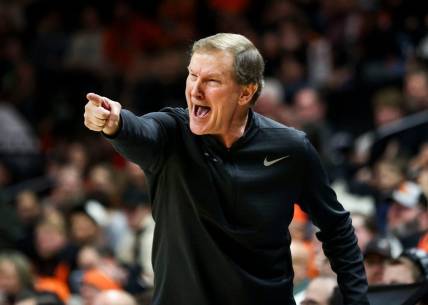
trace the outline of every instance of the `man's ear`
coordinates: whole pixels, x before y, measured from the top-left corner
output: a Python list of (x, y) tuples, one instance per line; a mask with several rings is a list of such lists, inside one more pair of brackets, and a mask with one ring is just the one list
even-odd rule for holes
[(258, 85), (254, 83), (242, 86), (242, 91), (239, 100), (239, 105), (243, 106), (251, 102), (252, 98), (256, 92), (258, 87)]

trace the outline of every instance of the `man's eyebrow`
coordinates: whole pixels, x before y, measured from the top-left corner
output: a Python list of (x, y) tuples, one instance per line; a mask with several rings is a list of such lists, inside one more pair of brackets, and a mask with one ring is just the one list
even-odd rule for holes
[[(223, 76), (225, 74), (216, 72), (212, 72), (210, 73), (209, 73), (205, 76), (209, 78), (215, 77), (213, 78), (219, 78)], [(189, 73), (194, 73), (191, 68), (192, 67), (188, 66), (187, 69)]]
[(222, 77), (223, 75), (223, 73), (212, 72), (214, 73), (209, 73), (208, 72), (207, 77), (213, 77), (217, 78), (218, 77)]

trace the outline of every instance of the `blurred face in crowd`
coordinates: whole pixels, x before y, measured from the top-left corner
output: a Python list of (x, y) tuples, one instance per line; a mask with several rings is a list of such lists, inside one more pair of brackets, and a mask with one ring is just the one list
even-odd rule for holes
[(396, 107), (383, 105), (375, 108), (374, 113), (374, 117), (375, 125), (379, 127), (389, 123), (391, 123), (399, 119), (403, 116), (403, 114), (402, 110), (398, 107)]
[[(239, 85), (235, 79), (233, 64), (234, 60), (233, 56), (229, 52), (221, 51), (211, 51), (207, 52), (197, 52), (193, 54), (188, 67), (188, 74), (185, 91), (190, 121), (190, 128), (193, 133), (199, 135), (204, 135), (208, 134), (217, 135), (227, 135), (237, 127), (237, 123), (241, 123), (246, 117), (251, 97), (255, 91), (256, 87)], [(255, 89), (250, 92), (244, 88), (250, 88)]]
[(2, 260), (1, 262), (0, 260), (0, 293), (2, 292), (9, 295), (13, 295), (18, 293), (21, 289), (21, 287), (17, 270), (14, 264), (10, 261), (6, 260)]
[(404, 263), (400, 263), (388, 264), (385, 268), (385, 270), (383, 279), (383, 283), (386, 284), (410, 284), (415, 282), (415, 281), (412, 274), (412, 267), (410, 262), (402, 262)]
[(408, 106), (413, 110), (422, 110), (428, 107), (428, 79), (426, 75), (422, 73), (412, 73), (407, 76), (405, 80), (405, 92), (407, 99)]
[(39, 255), (45, 258), (51, 257), (55, 255), (65, 246), (66, 242), (66, 238), (64, 232), (54, 224), (47, 223), (43, 223), (38, 225), (36, 229), (36, 245), (37, 251)]
[(84, 147), (83, 144), (79, 143), (76, 142), (71, 144), (68, 149), (68, 154), (69, 162), (75, 166), (77, 168), (83, 172), (85, 169), (87, 165), (88, 161), (88, 157), (87, 152)]
[(328, 305), (334, 289), (336, 285), (336, 281), (332, 278), (316, 278), (310, 282), (306, 291), (305, 292), (305, 296), (303, 300), (300, 304), (303, 305)]
[(93, 247), (89, 246), (85, 246), (79, 251), (77, 260), (78, 266), (80, 269), (85, 270), (89, 270), (89, 269), (97, 267), (101, 262), (101, 257), (97, 250)]
[(390, 231), (399, 236), (405, 236), (416, 232), (419, 230), (419, 226), (418, 217), (421, 212), (420, 208), (414, 207), (406, 207), (396, 202), (392, 202), (387, 214), (388, 228)]
[(104, 192), (108, 194), (113, 190), (115, 189), (115, 180), (112, 171), (107, 166), (103, 165), (98, 165), (91, 168), (91, 169), (88, 176), (89, 183), (93, 191), (94, 190)]
[(74, 213), (71, 217), (71, 234), (74, 240), (75, 241), (80, 244), (84, 244), (93, 242), (97, 239), (99, 231), (97, 225), (84, 213)]
[(147, 208), (142, 205), (139, 205), (135, 207), (131, 207), (124, 209), (127, 220), (129, 228), (130, 228), (135, 231), (139, 230), (142, 227), (144, 218), (148, 215), (150, 215), (150, 209)]
[(94, 304), (94, 300), (96, 297), (101, 291), (95, 287), (91, 285), (85, 284), (83, 283), (80, 289), (80, 293), (82, 297), (84, 305), (92, 305)]
[(387, 259), (384, 257), (380, 255), (372, 253), (365, 256), (364, 261), (364, 265), (366, 273), (367, 279), (369, 285), (381, 284), (383, 280), (384, 273), (386, 262), (387, 264)]
[(312, 89), (302, 89), (297, 93), (295, 98), (294, 109), (297, 119), (301, 125), (312, 123), (318, 123), (324, 121), (325, 111), (324, 107), (320, 101), (316, 91)]
[(377, 189), (384, 192), (389, 192), (395, 188), (403, 181), (404, 177), (403, 173), (401, 172), (399, 168), (390, 162), (383, 161), (377, 162), (375, 166), (374, 175), (374, 180), (376, 184)]
[(54, 177), (55, 181), (55, 186), (49, 199), (52, 204), (57, 206), (62, 207), (66, 205), (71, 201), (76, 200), (82, 196), (84, 188), (83, 185), (83, 181), (81, 171), (75, 166), (66, 165), (68, 166), (62, 166), (56, 169), (51, 167), (51, 173)]
[(25, 191), (18, 194), (16, 202), (18, 216), (23, 224), (30, 224), (37, 220), (39, 216), (41, 211), (38, 200), (34, 192), (29, 191)]
[(363, 252), (368, 242), (373, 239), (373, 234), (367, 227), (365, 223), (366, 221), (365, 216), (357, 214), (353, 215), (352, 216), (352, 223), (354, 227), (358, 242), (358, 246)]

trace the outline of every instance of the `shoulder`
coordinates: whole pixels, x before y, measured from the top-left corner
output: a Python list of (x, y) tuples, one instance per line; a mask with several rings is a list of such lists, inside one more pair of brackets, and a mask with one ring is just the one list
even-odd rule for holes
[(166, 107), (157, 112), (153, 112), (143, 115), (143, 118), (148, 119), (152, 119), (156, 121), (160, 124), (166, 127), (170, 127), (189, 123), (188, 122), (188, 114), (187, 109), (179, 108)]
[(278, 140), (282, 140), (288, 143), (293, 143), (302, 145), (306, 145), (307, 137), (305, 133), (292, 127), (285, 125), (273, 120), (255, 112), (254, 113), (254, 117), (257, 123), (259, 130), (264, 136), (269, 138), (272, 137), (276, 138)]
[(180, 120), (187, 121), (189, 120), (188, 111), (187, 109), (177, 107), (175, 108), (170, 107), (166, 107), (157, 112), (159, 113), (157, 114), (170, 116)]

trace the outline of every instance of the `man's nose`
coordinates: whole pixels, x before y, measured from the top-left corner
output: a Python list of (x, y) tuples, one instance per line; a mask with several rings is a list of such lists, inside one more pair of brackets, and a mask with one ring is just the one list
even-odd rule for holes
[(200, 79), (197, 79), (193, 84), (193, 86), (191, 92), (192, 96), (199, 98), (201, 98), (203, 96), (202, 85)]

